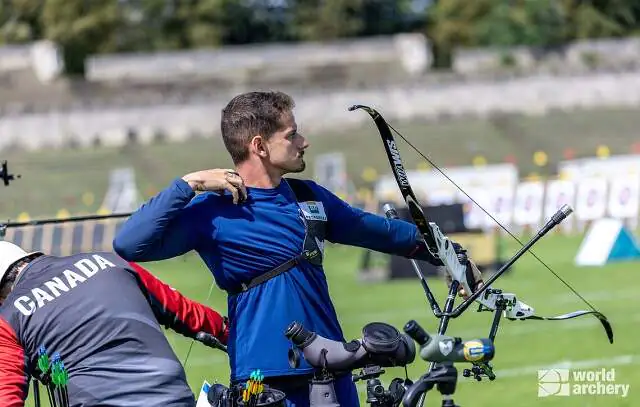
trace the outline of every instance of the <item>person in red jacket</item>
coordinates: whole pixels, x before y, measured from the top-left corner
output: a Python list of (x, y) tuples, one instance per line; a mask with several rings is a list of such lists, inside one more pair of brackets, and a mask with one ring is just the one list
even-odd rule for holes
[(194, 337), (200, 332), (208, 333), (226, 345), (228, 334), (227, 319), (210, 308), (188, 299), (137, 264), (128, 262), (109, 252), (84, 253), (63, 257), (50, 256), (39, 252), (28, 253), (12, 243), (0, 241), (0, 407), (24, 406), (30, 380), (42, 376), (37, 366), (38, 350), (43, 346), (49, 353), (58, 352), (69, 375), (68, 388), (69, 406), (195, 406), (195, 398), (187, 382), (185, 372), (162, 330), (162, 325), (188, 337)]

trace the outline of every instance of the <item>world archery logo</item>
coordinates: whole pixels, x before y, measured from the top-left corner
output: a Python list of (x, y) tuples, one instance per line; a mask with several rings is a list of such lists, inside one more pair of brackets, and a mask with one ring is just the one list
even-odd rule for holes
[(544, 397), (552, 395), (557, 396), (570, 396), (569, 369), (547, 369), (538, 371), (538, 380), (539, 384), (538, 389), (538, 397)]
[(552, 369), (538, 370), (538, 397), (559, 396), (574, 396), (578, 395), (593, 396), (614, 396), (624, 398), (628, 396), (630, 385), (626, 384), (617, 383), (615, 368), (608, 369), (604, 368), (593, 370), (572, 370), (564, 368), (556, 368)]

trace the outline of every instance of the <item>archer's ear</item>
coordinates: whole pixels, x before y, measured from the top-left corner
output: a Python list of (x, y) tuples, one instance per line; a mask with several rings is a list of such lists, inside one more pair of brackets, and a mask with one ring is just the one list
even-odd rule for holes
[(268, 152), (265, 141), (263, 137), (259, 135), (252, 137), (249, 145), (250, 151), (255, 154), (263, 158), (267, 156)]

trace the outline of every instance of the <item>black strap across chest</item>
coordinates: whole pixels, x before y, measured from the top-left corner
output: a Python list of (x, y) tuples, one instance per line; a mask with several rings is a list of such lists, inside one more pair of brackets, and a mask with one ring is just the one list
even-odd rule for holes
[[(310, 253), (304, 246), (302, 253), (273, 268), (267, 272), (255, 277), (246, 283), (242, 283), (240, 289), (234, 292), (229, 293), (235, 295), (249, 290), (291, 269), (297, 265), (313, 256), (317, 255), (317, 253)], [(316, 196), (312, 188), (302, 180), (287, 178), (283, 181), (288, 183), (295, 196), (298, 203), (313, 201), (317, 201)], [(305, 244), (308, 238), (314, 239), (314, 236), (308, 236), (310, 231), (307, 223), (305, 222), (306, 233)], [(324, 229), (319, 233), (324, 240)], [(324, 221), (321, 226), (324, 227)], [(314, 229), (318, 229), (316, 225)]]

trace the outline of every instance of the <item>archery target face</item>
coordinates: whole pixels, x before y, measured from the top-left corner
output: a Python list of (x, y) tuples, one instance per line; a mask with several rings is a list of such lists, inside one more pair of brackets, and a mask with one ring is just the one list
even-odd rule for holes
[(520, 226), (528, 226), (537, 225), (541, 220), (543, 213), (544, 183), (537, 181), (527, 181), (519, 184), (517, 188), (514, 209), (514, 223)]
[(608, 211), (609, 215), (615, 218), (637, 218), (638, 212), (638, 207), (640, 203), (640, 177), (637, 175), (629, 175), (625, 177), (619, 177), (611, 181), (610, 189), (611, 188), (608, 206)]
[(606, 178), (596, 177), (598, 178), (586, 178), (579, 181), (576, 202), (576, 217), (584, 221), (598, 219), (605, 216), (607, 207), (607, 195), (608, 183)]

